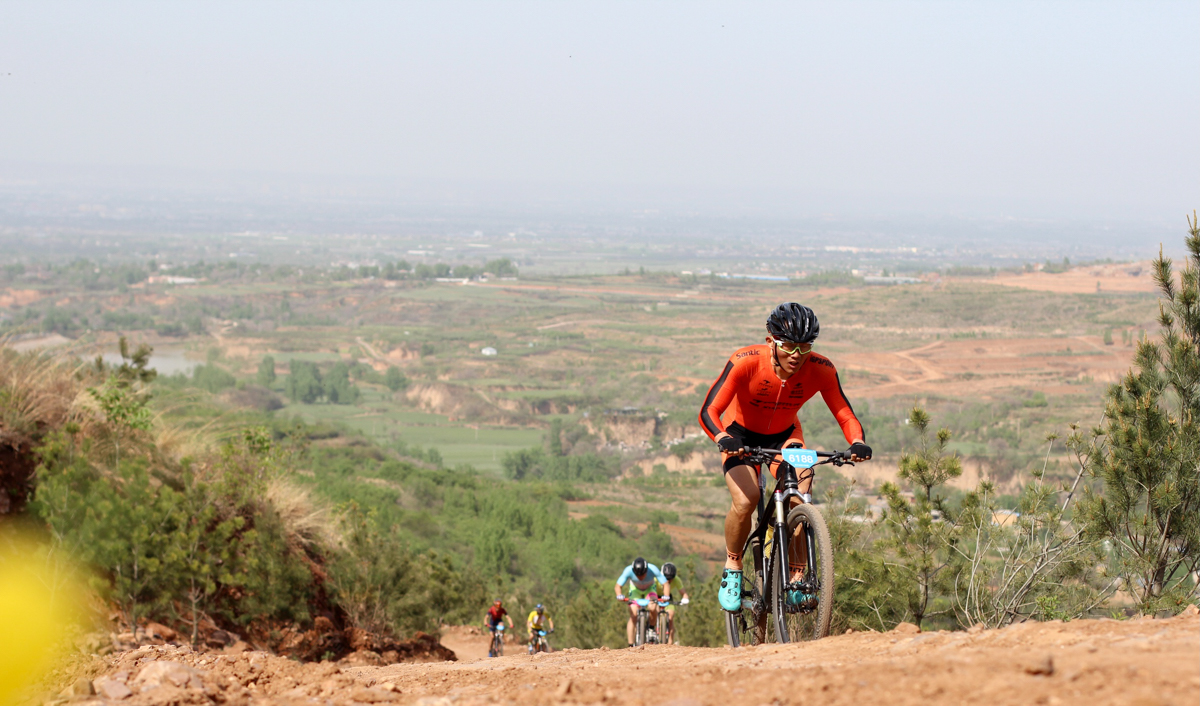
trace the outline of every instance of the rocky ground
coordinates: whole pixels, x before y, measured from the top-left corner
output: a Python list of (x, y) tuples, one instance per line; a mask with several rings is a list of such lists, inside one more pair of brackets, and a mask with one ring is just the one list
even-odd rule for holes
[(1200, 704), (1200, 618), (1194, 608), (1171, 619), (1095, 620), (1020, 624), (999, 630), (924, 633), (907, 624), (889, 633), (853, 633), (816, 642), (740, 649), (654, 646), (625, 650), (568, 650), (530, 657), (516, 644), (500, 659), (475, 658), (487, 638), (467, 628), (445, 635), (446, 642), (461, 649), (462, 660), (371, 666), (351, 661), (304, 663), (254, 650), (233, 654), (196, 653), (183, 646), (146, 646), (106, 657), (100, 673), (80, 680), (56, 701), (91, 705), (164, 706), (178, 704), (371, 704), (598, 703), (676, 706), (719, 703), (762, 704), (985, 704), (1190, 705)]

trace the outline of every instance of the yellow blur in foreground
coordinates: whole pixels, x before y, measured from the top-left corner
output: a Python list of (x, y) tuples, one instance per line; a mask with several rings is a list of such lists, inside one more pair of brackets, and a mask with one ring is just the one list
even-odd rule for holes
[(39, 681), (55, 663), (55, 649), (80, 619), (83, 593), (71, 572), (59, 562), (47, 561), (46, 548), (29, 541), (7, 537), (0, 544), (0, 704), (10, 703), (24, 688)]

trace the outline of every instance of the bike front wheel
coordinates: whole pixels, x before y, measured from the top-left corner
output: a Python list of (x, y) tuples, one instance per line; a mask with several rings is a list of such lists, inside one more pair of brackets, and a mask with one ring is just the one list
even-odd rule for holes
[[(784, 537), (776, 538), (779, 561), (772, 562), (770, 584), (772, 588), (772, 611), (777, 639), (782, 643), (819, 639), (828, 636), (832, 615), (834, 588), (834, 576), (832, 544), (827, 526), (820, 511), (812, 504), (802, 504), (789, 511), (787, 518), (787, 531)], [(799, 581), (792, 583), (788, 559), (793, 554), (788, 537), (805, 543), (808, 556), (805, 569)], [(813, 597), (801, 605), (789, 605), (787, 599), (789, 588), (800, 590)]]
[(644, 610), (638, 612), (635, 628), (635, 636), (634, 646), (640, 646), (646, 643), (646, 634), (648, 619), (648, 613)]

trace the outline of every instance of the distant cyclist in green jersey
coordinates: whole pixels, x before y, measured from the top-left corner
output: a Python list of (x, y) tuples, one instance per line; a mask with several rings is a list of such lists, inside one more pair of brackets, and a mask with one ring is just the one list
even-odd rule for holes
[[(662, 564), (661, 571), (666, 580), (665, 584), (661, 584), (662, 590), (662, 595), (676, 595), (681, 596), (678, 605), (688, 605), (690, 599), (686, 589), (682, 587), (681, 582), (677, 575), (677, 569), (672, 562)], [(669, 633), (666, 640), (667, 644), (675, 644), (676, 627), (675, 623), (676, 603), (670, 603), (664, 609), (668, 615)]]

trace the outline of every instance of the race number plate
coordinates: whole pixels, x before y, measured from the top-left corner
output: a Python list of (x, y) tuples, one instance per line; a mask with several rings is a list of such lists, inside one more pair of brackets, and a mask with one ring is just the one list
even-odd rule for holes
[(782, 455), (784, 460), (795, 468), (810, 468), (818, 462), (818, 457), (815, 451), (809, 449), (797, 448), (790, 448), (788, 449), (782, 449)]

